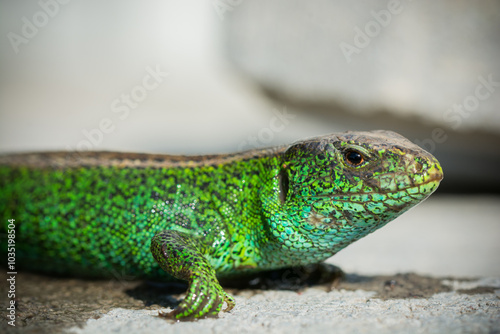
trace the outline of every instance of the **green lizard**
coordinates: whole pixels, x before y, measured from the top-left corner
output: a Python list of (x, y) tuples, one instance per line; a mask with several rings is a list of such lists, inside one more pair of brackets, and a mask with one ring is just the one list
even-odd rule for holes
[[(108, 276), (113, 270), (140, 278), (189, 281), (186, 298), (172, 312), (162, 315), (177, 319), (190, 319), (217, 315), (226, 301), (226, 312), (234, 307), (234, 300), (219, 285), (218, 278), (266, 270), (321, 262), (355, 241), (381, 227), (428, 197), (437, 187), (443, 176), (441, 167), (433, 156), (394, 132), (374, 131), (333, 134), (299, 142), (287, 147), (250, 151), (238, 154), (182, 157), (178, 156), (100, 152), (70, 153), (66, 152), (21, 154), (0, 156), (0, 192), (1, 232), (6, 233), (8, 219), (15, 219), (15, 234), (16, 268), (91, 277)], [(5, 236), (1, 241), (1, 252), (6, 252), (8, 245)]]

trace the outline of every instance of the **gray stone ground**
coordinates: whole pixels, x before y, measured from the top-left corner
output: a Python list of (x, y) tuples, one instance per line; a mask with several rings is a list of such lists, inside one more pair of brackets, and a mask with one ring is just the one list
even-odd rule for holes
[(77, 334), (96, 333), (156, 333), (160, 332), (187, 333), (207, 332), (218, 333), (230, 332), (247, 333), (314, 333), (318, 332), (369, 333), (376, 331), (382, 333), (406, 332), (411, 333), (496, 333), (500, 328), (500, 278), (466, 279), (439, 279), (411, 274), (384, 276), (364, 276), (350, 275), (333, 286), (323, 284), (295, 291), (273, 290), (228, 289), (235, 298), (238, 306), (229, 313), (221, 313), (219, 319), (206, 319), (190, 322), (175, 322), (158, 317), (158, 311), (170, 311), (183, 295), (170, 287), (155, 287), (142, 282), (110, 281), (87, 281), (75, 279), (63, 279), (23, 273), (19, 282), (18, 314), (17, 327), (13, 328), (2, 322), (0, 329), (8, 333), (73, 333)]
[[(469, 295), (455, 292), (439, 293), (427, 299), (400, 299), (386, 300), (374, 299), (374, 292), (360, 290), (354, 291), (341, 290), (328, 292), (315, 288), (311, 288), (301, 293), (268, 291), (250, 296), (236, 296), (238, 308), (230, 313), (221, 315), (220, 319), (208, 319), (187, 323), (174, 323), (158, 318), (156, 310), (142, 310), (136, 311), (117, 308), (98, 319), (88, 320), (83, 328), (71, 328), (68, 333), (88, 334), (99, 333), (157, 333), (162, 332), (187, 334), (200, 332), (223, 333), (231, 332), (244, 333), (321, 333), (325, 332), (346, 333), (393, 333), (397, 332), (414, 333), (490, 333), (500, 330), (500, 289), (493, 293)], [(495, 285), (500, 288), (500, 281), (496, 280)]]

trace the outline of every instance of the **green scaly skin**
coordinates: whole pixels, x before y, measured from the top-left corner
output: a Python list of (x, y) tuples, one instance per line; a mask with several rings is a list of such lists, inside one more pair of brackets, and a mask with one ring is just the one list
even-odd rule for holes
[[(442, 178), (442, 169), (434, 157), (398, 134), (385, 131), (341, 133), (305, 140), (289, 146), (230, 155), (187, 157), (99, 152), (77, 153), (46, 153), (0, 156), (0, 192), (1, 232), (6, 232), (8, 219), (16, 219), (16, 268), (89, 277), (109, 276), (117, 272), (140, 278), (166, 280), (181, 279), (189, 282), (187, 296), (176, 309), (164, 316), (179, 319), (190, 319), (217, 315), (226, 301), (226, 312), (234, 307), (234, 301), (217, 283), (220, 277), (321, 262), (355, 241), (381, 227), (428, 197), (437, 187)], [(1, 241), (1, 252), (6, 252), (8, 240), (4, 237)]]

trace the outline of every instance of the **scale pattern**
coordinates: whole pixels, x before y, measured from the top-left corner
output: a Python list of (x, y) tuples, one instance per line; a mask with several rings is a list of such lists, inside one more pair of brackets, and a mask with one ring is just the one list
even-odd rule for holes
[[(302, 141), (288, 147), (248, 152), (238, 155), (182, 158), (178, 157), (96, 153), (82, 155), (80, 161), (69, 161), (63, 153), (8, 156), (0, 157), (0, 196), (1, 232), (7, 229), (7, 219), (16, 219), (16, 254), (18, 265), (34, 270), (91, 277), (121, 276), (167, 280), (179, 279), (189, 281), (188, 294), (178, 308), (164, 316), (180, 319), (188, 319), (217, 315), (226, 301), (228, 310), (234, 306), (234, 301), (219, 285), (217, 278), (265, 270), (320, 262), (362, 237), (376, 230), (428, 197), (437, 187), (442, 178), (442, 170), (437, 160), (431, 155), (397, 134), (385, 131), (334, 134)], [(4, 237), (1, 241), (2, 253), (8, 248)]]
[[(236, 162), (222, 166), (206, 166), (198, 168), (173, 168), (169, 169), (118, 167), (81, 167), (72, 169), (19, 167), (0, 166), (0, 176), (2, 191), (0, 195), (0, 207), (3, 217), (14, 217), (17, 222), (18, 259), (20, 264), (35, 270), (94, 277), (111, 276), (115, 273), (124, 271), (134, 277), (157, 278), (166, 277), (150, 254), (150, 244), (154, 235), (161, 231), (171, 229), (188, 233), (195, 239), (202, 239), (206, 249), (212, 251), (212, 261), (216, 269), (222, 270), (243, 265), (252, 254), (252, 248), (243, 248), (244, 243), (239, 243), (239, 236), (248, 239), (249, 246), (259, 234), (260, 216), (256, 197), (259, 166), (265, 161), (251, 160)], [(245, 224), (239, 224), (242, 214), (246, 217)]]

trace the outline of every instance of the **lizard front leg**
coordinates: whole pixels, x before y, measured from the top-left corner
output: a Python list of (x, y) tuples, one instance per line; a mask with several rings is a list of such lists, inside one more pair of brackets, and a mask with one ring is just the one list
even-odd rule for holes
[(220, 285), (216, 277), (215, 271), (201, 252), (191, 237), (185, 233), (174, 231), (163, 231), (156, 234), (153, 238), (151, 244), (151, 251), (154, 258), (158, 262), (162, 269), (171, 275), (179, 279), (188, 281), (189, 286), (187, 294), (184, 300), (172, 311), (168, 313), (159, 313), (160, 316), (182, 320), (204, 317), (213, 317), (217, 316), (223, 305), (224, 300), (227, 304), (227, 308), (223, 311), (230, 311), (235, 305), (234, 299), (225, 292)]

